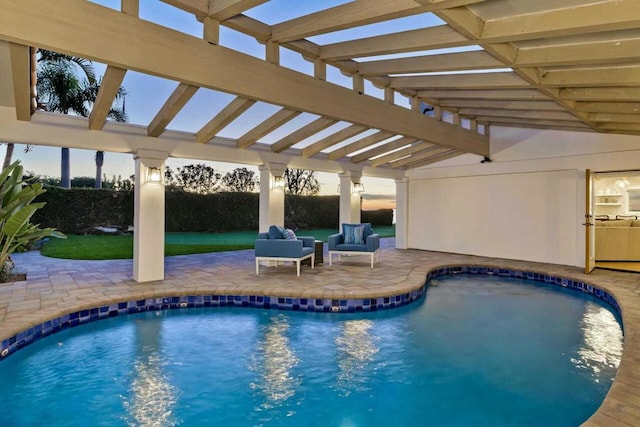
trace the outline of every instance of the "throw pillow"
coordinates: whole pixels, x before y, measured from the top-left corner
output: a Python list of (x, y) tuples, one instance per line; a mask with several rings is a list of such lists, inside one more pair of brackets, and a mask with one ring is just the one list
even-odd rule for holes
[(354, 226), (363, 226), (364, 228), (363, 235), (363, 239), (364, 241), (367, 237), (373, 233), (373, 231), (370, 223), (344, 223), (342, 224), (343, 234), (345, 234), (345, 227)]
[(285, 239), (290, 240), (296, 240), (297, 238), (297, 237), (294, 232), (294, 231), (290, 229), (286, 229), (285, 232), (286, 236)]
[(351, 225), (344, 225), (344, 244), (364, 244), (363, 235), (364, 229), (364, 225), (353, 226)]
[(284, 228), (278, 226), (272, 225), (271, 224), (268, 231), (269, 239), (282, 239), (286, 238), (285, 232)]

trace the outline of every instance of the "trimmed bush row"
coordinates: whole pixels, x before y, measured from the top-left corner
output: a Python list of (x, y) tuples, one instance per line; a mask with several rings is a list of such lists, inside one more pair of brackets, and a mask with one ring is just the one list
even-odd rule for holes
[[(53, 227), (67, 234), (87, 234), (98, 226), (117, 226), (125, 228), (133, 223), (133, 192), (82, 188), (66, 189), (51, 187), (36, 200), (46, 202), (44, 207), (36, 212), (31, 221), (44, 227)], [(165, 224), (167, 232), (217, 232), (258, 229), (259, 219), (259, 193), (219, 193), (203, 195), (178, 191), (166, 191)], [(285, 226), (289, 228), (338, 228), (339, 216), (339, 196), (302, 196), (286, 195), (285, 200)], [(362, 211), (362, 221), (378, 225), (392, 225), (392, 209), (384, 209), (375, 211)]]

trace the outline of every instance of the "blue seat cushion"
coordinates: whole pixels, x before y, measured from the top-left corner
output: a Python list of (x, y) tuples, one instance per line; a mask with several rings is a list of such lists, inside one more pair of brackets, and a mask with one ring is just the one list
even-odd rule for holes
[(269, 239), (281, 239), (285, 238), (283, 236), (284, 228), (273, 225), (271, 225), (268, 231)]
[(341, 251), (352, 251), (367, 252), (367, 245), (365, 244), (349, 244), (343, 243), (345, 244), (340, 244), (336, 245), (336, 250)]
[(315, 249), (314, 247), (303, 247), (302, 250), (302, 256), (304, 256), (312, 253), (316, 250)]

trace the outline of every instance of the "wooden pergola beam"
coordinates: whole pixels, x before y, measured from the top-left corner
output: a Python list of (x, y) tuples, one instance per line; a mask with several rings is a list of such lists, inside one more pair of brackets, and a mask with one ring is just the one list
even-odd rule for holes
[(518, 49), (517, 57), (513, 65), (517, 67), (543, 67), (576, 65), (587, 65), (629, 63), (640, 60), (640, 38), (631, 39), (611, 37), (613, 38), (601, 41), (544, 46)]
[(459, 156), (464, 154), (466, 154), (455, 150), (451, 150), (451, 151), (436, 155), (428, 158), (424, 160), (418, 161), (414, 163), (409, 164), (405, 167), (410, 168), (414, 168), (426, 166), (435, 163)]
[(439, 26), (384, 35), (324, 45), (320, 48), (320, 57), (325, 60), (338, 60), (405, 52), (466, 46), (474, 43), (447, 25)]
[(559, 95), (563, 100), (574, 101), (591, 101), (614, 102), (634, 102), (640, 99), (640, 88), (636, 87), (577, 87), (573, 88), (563, 88), (559, 90)]
[(538, 39), (565, 36), (595, 32), (635, 28), (640, 27), (640, 3), (636, 1), (618, 1), (614, 0), (587, 4), (558, 9), (554, 9), (486, 21), (483, 26), (480, 39), (494, 42)]
[(410, 138), (400, 138), (384, 144), (370, 149), (360, 153), (351, 157), (351, 163), (360, 163), (369, 159), (400, 148), (405, 146), (416, 142), (417, 140)]
[(218, 21), (224, 21), (247, 10), (260, 5), (269, 0), (210, 0), (208, 7), (208, 15)]
[(485, 99), (490, 100), (550, 100), (548, 96), (535, 89), (526, 88), (528, 89), (452, 89), (426, 89), (417, 91), (417, 96), (421, 98), (446, 99), (456, 99), (463, 100), (468, 99), (481, 100)]
[(29, 121), (31, 117), (31, 58), (29, 46), (26, 46), (13, 43), (9, 43), (9, 52), (11, 71), (11, 76), (13, 87), (13, 94), (14, 104), (16, 111), (16, 119), (24, 121)]
[(444, 8), (457, 7), (479, 2), (484, 0), (447, 0), (433, 1), (429, 0), (419, 2), (412, 0), (362, 0), (347, 3), (277, 24), (272, 27), (272, 39), (279, 42), (284, 42), (302, 39), (311, 36), (346, 29), (378, 22), (432, 11)]
[(634, 114), (612, 113), (599, 112), (588, 113), (589, 120), (600, 123), (604, 122), (621, 123), (636, 123), (640, 122), (640, 114)]
[(610, 86), (614, 87), (619, 86), (636, 87), (640, 86), (640, 66), (635, 65), (626, 67), (614, 68), (572, 69), (551, 70), (544, 73), (540, 76), (540, 84), (550, 87), (585, 87), (594, 86), (605, 87)]
[(575, 120), (565, 120), (524, 118), (512, 117), (481, 116), (480, 116), (476, 116), (476, 120), (479, 122), (486, 122), (492, 125), (497, 125), (499, 126), (508, 124), (517, 125), (521, 127), (542, 126), (546, 126), (547, 129), (551, 127), (555, 128), (560, 127), (582, 128), (589, 129), (590, 127), (582, 122)]
[[(640, 114), (640, 102), (576, 102), (576, 111), (586, 112), (588, 113), (592, 112), (620, 114)], [(640, 116), (638, 116), (639, 120)]]
[(371, 165), (375, 167), (400, 159), (408, 155), (411, 155), (415, 153), (420, 152), (426, 149), (435, 146), (432, 144), (419, 142), (407, 147), (402, 149), (376, 158), (371, 160)]
[(421, 56), (362, 62), (358, 66), (358, 72), (364, 76), (373, 76), (410, 73), (456, 71), (499, 68), (504, 67), (504, 63), (496, 59), (484, 51), (470, 51), (472, 52), (453, 53)]
[(414, 153), (407, 157), (392, 162), (389, 166), (394, 169), (407, 166), (413, 163), (430, 158), (434, 156), (449, 152), (452, 150), (446, 147), (435, 145), (436, 146), (431, 146)]
[(253, 105), (257, 101), (241, 97), (237, 97), (224, 108), (213, 118), (196, 133), (196, 141), (200, 143), (206, 143), (228, 125)]
[(271, 145), (271, 150), (274, 152), (279, 153), (309, 137), (331, 126), (337, 122), (336, 120), (320, 117), (292, 133), (284, 137), (278, 141)]
[(114, 100), (120, 88), (127, 70), (122, 68), (111, 66), (107, 66), (105, 73), (102, 79), (98, 93), (91, 112), (89, 116), (89, 129), (94, 130), (100, 130), (104, 125), (108, 114), (112, 106)]
[(330, 160), (336, 160), (344, 157), (349, 154), (367, 147), (390, 138), (394, 136), (394, 134), (388, 132), (380, 131), (373, 134), (353, 142), (345, 146), (330, 152), (326, 157)]
[(302, 157), (309, 157), (321, 152), (323, 150), (355, 136), (367, 130), (367, 128), (359, 125), (351, 125), (320, 140), (302, 149), (301, 153)]
[(523, 80), (513, 72), (498, 72), (494, 73), (484, 73), (439, 75), (419, 76), (397, 77), (391, 79), (391, 88), (409, 88), (419, 90), (428, 88), (439, 89), (447, 88), (456, 89), (507, 89), (526, 88), (530, 87), (529, 83)]
[(237, 142), (237, 147), (245, 149), (254, 144), (261, 138), (288, 122), (302, 113), (299, 112), (283, 108), (250, 130), (239, 138)]
[(470, 99), (445, 99), (440, 102), (440, 106), (443, 108), (456, 108), (499, 109), (514, 110), (537, 111), (566, 111), (563, 107), (552, 101), (527, 101), (517, 100), (513, 101), (507, 100)]
[(558, 120), (577, 120), (573, 115), (565, 111), (547, 111), (525, 110), (492, 109), (487, 108), (462, 108), (457, 111), (461, 116), (468, 116), (475, 117), (479, 116), (486, 117), (507, 117), (533, 119)]
[(168, 125), (182, 109), (197, 91), (198, 87), (192, 86), (180, 82), (176, 88), (151, 121), (147, 128), (147, 133), (149, 136), (156, 137), (160, 136), (165, 130)]

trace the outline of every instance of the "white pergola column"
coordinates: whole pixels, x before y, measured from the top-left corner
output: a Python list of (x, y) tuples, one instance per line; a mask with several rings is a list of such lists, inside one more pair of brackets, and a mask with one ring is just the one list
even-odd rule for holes
[(405, 178), (395, 181), (396, 185), (396, 224), (395, 228), (396, 240), (396, 248), (401, 249), (408, 249), (408, 229), (409, 189), (409, 179), (405, 177)]
[(259, 167), (260, 175), (259, 223), (259, 232), (267, 232), (270, 225), (284, 226), (284, 188), (273, 188), (275, 177), (283, 177), (286, 168), (286, 164), (276, 163), (266, 163)]
[(169, 155), (165, 152), (146, 150), (139, 150), (134, 156), (135, 164), (134, 217), (134, 241), (133, 264), (133, 277), (136, 282), (143, 282), (164, 279), (164, 246), (165, 224), (165, 189), (162, 182), (148, 182), (149, 168), (158, 168), (163, 177), (164, 171), (164, 162)]
[(352, 193), (353, 182), (359, 182), (361, 174), (348, 173), (339, 174), (340, 182), (340, 209), (339, 216), (340, 222), (339, 227), (344, 223), (359, 223), (361, 220), (360, 205), (360, 193)]

